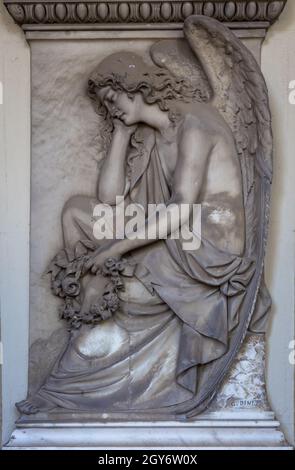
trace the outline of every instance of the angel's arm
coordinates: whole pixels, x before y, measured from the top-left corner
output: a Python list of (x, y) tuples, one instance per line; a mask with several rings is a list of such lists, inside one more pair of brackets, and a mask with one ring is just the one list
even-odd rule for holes
[[(192, 209), (192, 205), (198, 202), (209, 157), (214, 146), (214, 142), (210, 140), (204, 131), (194, 128), (190, 128), (183, 131), (179, 145), (179, 154), (174, 176), (172, 194), (170, 200), (157, 213), (154, 213), (147, 218), (142, 226), (137, 228), (137, 238), (134, 239), (134, 233), (126, 233), (125, 239), (112, 241), (105, 245), (104, 249), (97, 251), (95, 257), (90, 264), (93, 265), (94, 271), (98, 266), (103, 264), (104, 259), (112, 256), (119, 257), (132, 250), (152, 243), (159, 239), (167, 238), (172, 233), (176, 231), (181, 225), (187, 223)], [(187, 211), (186, 218), (179, 217), (181, 204), (189, 204), (190, 211)], [(148, 232), (156, 234), (153, 238), (147, 237)]]
[(123, 196), (126, 182), (125, 173), (125, 168), (126, 156), (131, 134), (127, 126), (117, 125), (114, 130), (109, 151), (104, 162), (99, 175), (97, 189), (97, 196), (99, 201), (105, 204), (115, 205), (117, 196)]
[[(125, 239), (118, 242), (118, 247), (121, 254), (125, 253), (141, 246), (147, 245), (159, 239), (165, 238), (175, 231), (180, 228), (181, 224), (187, 224), (192, 207), (192, 205), (198, 202), (198, 198), (201, 190), (209, 156), (213, 147), (213, 143), (204, 132), (193, 127), (184, 130), (180, 138), (178, 159), (173, 180), (171, 197), (165, 206), (157, 214), (153, 214), (146, 219), (144, 226), (140, 227), (137, 232), (138, 239), (132, 240), (132, 234), (127, 233)], [(190, 210), (186, 212), (186, 218), (179, 217), (182, 204), (188, 204)], [(147, 239), (148, 227), (150, 233), (156, 233), (155, 238)]]

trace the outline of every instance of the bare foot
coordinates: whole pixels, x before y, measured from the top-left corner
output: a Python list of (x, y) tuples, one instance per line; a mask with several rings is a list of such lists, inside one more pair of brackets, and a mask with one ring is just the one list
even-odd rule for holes
[(34, 404), (33, 401), (31, 403), (30, 399), (26, 399), (19, 402), (15, 405), (18, 410), (21, 414), (27, 414), (25, 415), (35, 414), (39, 412), (40, 411), (39, 407)]

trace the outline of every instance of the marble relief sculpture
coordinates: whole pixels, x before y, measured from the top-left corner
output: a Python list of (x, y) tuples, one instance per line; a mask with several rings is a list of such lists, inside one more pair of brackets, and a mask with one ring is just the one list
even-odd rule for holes
[[(22, 413), (33, 414), (42, 411), (113, 413), (122, 417), (132, 415), (189, 419), (203, 411), (211, 402), (237, 354), (247, 331), (264, 332), (270, 301), (263, 279), (263, 263), (267, 228), (272, 167), (272, 137), (266, 85), (254, 57), (232, 32), (216, 20), (200, 16), (190, 16), (184, 23), (184, 40), (160, 40), (150, 48), (150, 64), (133, 52), (125, 51), (108, 56), (95, 68), (88, 81), (88, 94), (96, 110), (104, 119), (104, 126), (98, 131), (107, 151), (98, 175), (97, 193), (93, 198), (77, 195), (66, 202), (62, 214), (64, 245), (49, 265), (53, 293), (62, 299), (61, 318), (68, 322), (71, 333), (68, 343), (45, 382), (36, 394), (16, 405)], [(147, 211), (150, 204), (162, 204), (159, 214), (149, 213), (139, 231), (142, 236), (98, 240), (94, 233), (93, 209), (99, 202), (114, 208), (118, 195), (126, 206), (131, 203), (140, 204)], [(201, 234), (196, 234), (200, 242), (196, 249), (184, 249), (181, 237), (172, 236), (184, 223), (193, 231), (190, 211), (181, 223), (176, 215), (181, 204), (201, 204)], [(161, 235), (161, 221), (169, 219), (167, 239)], [(144, 236), (147, 224), (155, 229), (153, 239)]]

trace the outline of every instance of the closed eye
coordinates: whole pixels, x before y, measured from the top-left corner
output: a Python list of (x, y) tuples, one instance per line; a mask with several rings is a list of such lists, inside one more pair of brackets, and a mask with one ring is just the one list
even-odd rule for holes
[(110, 102), (115, 102), (118, 97), (118, 93), (113, 91), (114, 90), (111, 90), (107, 92), (105, 99), (109, 101)]

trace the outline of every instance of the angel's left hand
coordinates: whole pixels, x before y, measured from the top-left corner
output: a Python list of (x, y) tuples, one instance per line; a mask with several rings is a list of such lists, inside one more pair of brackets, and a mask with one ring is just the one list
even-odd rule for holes
[(100, 248), (95, 251), (89, 260), (86, 264), (86, 269), (91, 271), (94, 274), (96, 274), (98, 270), (104, 266), (105, 261), (109, 258), (121, 258), (121, 253), (120, 253), (116, 244), (111, 244)]

